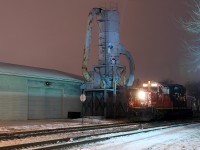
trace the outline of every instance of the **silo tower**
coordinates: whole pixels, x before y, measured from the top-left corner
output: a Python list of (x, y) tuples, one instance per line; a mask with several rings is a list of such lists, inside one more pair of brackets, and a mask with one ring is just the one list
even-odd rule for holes
[[(134, 79), (134, 62), (132, 56), (120, 42), (120, 22), (119, 13), (117, 9), (113, 9), (93, 8), (90, 12), (88, 18), (87, 31), (86, 36), (86, 40), (84, 50), (84, 55), (83, 59), (82, 68), (83, 75), (86, 81), (81, 87), (83, 91), (88, 95), (86, 96), (92, 100), (88, 101), (90, 108), (88, 108), (85, 103), (85, 112), (87, 109), (91, 109), (90, 114), (94, 115), (100, 113), (99, 115), (102, 115), (100, 111), (96, 109), (97, 106), (101, 106), (103, 110), (103, 114), (105, 117), (110, 116), (108, 113), (112, 106), (114, 111), (113, 113), (115, 117), (115, 113), (117, 105), (117, 94), (118, 88), (123, 88), (132, 86)], [(99, 33), (98, 37), (99, 41), (98, 48), (98, 64), (94, 65), (93, 70), (88, 72), (89, 59), (90, 59), (91, 44), (93, 25), (95, 15), (97, 17), (97, 21), (99, 28)], [(126, 66), (122, 65), (120, 61), (120, 55), (125, 55), (128, 60), (130, 73), (129, 78), (127, 83), (126, 79)], [(110, 107), (107, 106), (110, 104)]]

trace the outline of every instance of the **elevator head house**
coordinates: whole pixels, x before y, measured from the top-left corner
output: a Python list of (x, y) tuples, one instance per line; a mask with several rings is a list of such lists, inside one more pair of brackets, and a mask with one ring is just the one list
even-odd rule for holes
[(4, 63), (0, 63), (0, 120), (16, 120), (39, 119), (58, 119), (71, 118), (80, 116), (81, 108), (81, 103), (79, 97), (81, 93), (80, 86), (82, 83), (83, 79), (79, 76), (58, 71), (54, 70), (23, 66)]

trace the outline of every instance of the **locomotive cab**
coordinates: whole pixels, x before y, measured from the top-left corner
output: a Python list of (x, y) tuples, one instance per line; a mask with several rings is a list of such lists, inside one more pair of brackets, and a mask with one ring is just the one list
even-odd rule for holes
[(135, 97), (134, 105), (133, 107), (151, 107), (161, 105), (159, 104), (164, 102), (162, 101), (168, 101), (169, 93), (169, 88), (164, 86), (159, 83), (151, 81), (149, 81), (139, 86), (138, 92), (137, 90)]
[(191, 114), (191, 108), (187, 107), (186, 91), (185, 87), (181, 85), (177, 84), (164, 84), (156, 82), (150, 81), (141, 84), (137, 90), (132, 93), (132, 91), (128, 92), (130, 93), (129, 104), (129, 113), (130, 111), (134, 115), (136, 120), (141, 120), (145, 121), (153, 119), (163, 118), (165, 116), (170, 116), (176, 114), (185, 114), (183, 115)]

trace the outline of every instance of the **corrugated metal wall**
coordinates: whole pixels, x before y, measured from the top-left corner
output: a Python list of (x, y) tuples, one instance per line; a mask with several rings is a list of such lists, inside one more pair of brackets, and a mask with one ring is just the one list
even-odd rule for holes
[(59, 118), (63, 118), (62, 113), (62, 107), (63, 101), (62, 103), (63, 96), (63, 92), (61, 89), (49, 88), (42, 88), (30, 87), (28, 91), (29, 94), (28, 99), (28, 119), (50, 119)]
[(27, 119), (27, 95), (21, 92), (0, 92), (0, 119), (3, 120), (23, 120)]
[(23, 77), (12, 76), (6, 75), (0, 75), (0, 119), (5, 120), (23, 120), (27, 119), (27, 107), (28, 103), (27, 98), (27, 80)]
[(81, 103), (79, 97), (81, 93), (80, 88), (80, 82), (67, 81), (47, 80), (52, 84), (48, 85), (45, 84), (47, 79), (43, 79), (8, 75), (4, 75), (0, 74), (0, 120), (16, 120), (39, 119), (53, 119), (68, 118), (68, 112), (81, 112)]

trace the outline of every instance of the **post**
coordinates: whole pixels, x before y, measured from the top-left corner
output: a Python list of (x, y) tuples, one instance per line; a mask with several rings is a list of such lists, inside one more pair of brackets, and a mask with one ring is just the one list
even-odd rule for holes
[(107, 91), (104, 89), (103, 93), (104, 97), (104, 117), (107, 118)]
[(83, 112), (83, 103), (85, 102), (82, 102), (82, 126), (83, 124), (83, 115), (84, 117)]
[(113, 111), (114, 115), (113, 114), (115, 120), (116, 118), (116, 104), (117, 106), (116, 101), (116, 71), (117, 69), (115, 65), (113, 68), (113, 96), (112, 103), (113, 101), (112, 105), (113, 103), (113, 109), (114, 107)]
[(95, 94), (96, 94), (94, 90), (92, 93), (92, 116), (95, 116), (96, 112), (95, 111)]
[(85, 94), (82, 92), (82, 94), (80, 96), (80, 100), (82, 103), (82, 126), (83, 124), (83, 103), (85, 102), (86, 98)]

